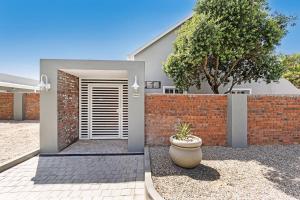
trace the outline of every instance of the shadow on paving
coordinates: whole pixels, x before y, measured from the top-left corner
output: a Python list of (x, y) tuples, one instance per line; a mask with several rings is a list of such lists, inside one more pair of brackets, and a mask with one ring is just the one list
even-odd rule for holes
[(285, 146), (277, 145), (275, 146), (250, 146), (249, 148), (239, 149), (235, 149), (227, 147), (204, 147), (203, 150), (204, 160), (231, 160), (248, 161), (252, 160), (256, 161), (265, 166), (269, 168), (268, 172), (264, 174), (265, 178), (274, 183), (276, 187), (288, 195), (292, 196), (300, 200), (300, 145), (289, 145)]
[(79, 183), (115, 183), (124, 182), (139, 181), (143, 181), (144, 179), (143, 156), (139, 155), (135, 156), (131, 155), (129, 156), (81, 156), (43, 157), (39, 157), (38, 164), (36, 171), (35, 177), (31, 178), (34, 184), (56, 184)]

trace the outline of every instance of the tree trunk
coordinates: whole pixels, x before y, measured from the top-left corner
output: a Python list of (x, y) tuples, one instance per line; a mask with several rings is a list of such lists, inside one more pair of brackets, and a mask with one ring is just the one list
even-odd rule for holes
[(215, 94), (219, 94), (219, 89), (218, 91), (219, 86), (217, 85), (211, 85), (211, 88), (214, 93)]

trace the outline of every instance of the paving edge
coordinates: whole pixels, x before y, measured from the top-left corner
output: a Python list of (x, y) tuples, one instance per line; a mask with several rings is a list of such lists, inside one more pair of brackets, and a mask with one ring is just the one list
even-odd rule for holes
[(142, 152), (130, 152), (126, 153), (40, 153), (39, 157), (66, 157), (71, 156), (69, 157), (76, 156), (125, 156), (140, 155), (144, 155), (144, 153)]
[(147, 200), (165, 200), (161, 196), (155, 189), (154, 185), (153, 184), (151, 172), (151, 168), (150, 157), (149, 147), (147, 146), (145, 146), (144, 151), (144, 160), (145, 178), (145, 195)]
[(25, 161), (37, 155), (38, 155), (40, 150), (38, 149), (33, 151), (32, 151), (28, 153), (22, 155), (18, 157), (5, 162), (2, 165), (1, 163), (0, 169), (0, 173), (12, 167), (16, 166), (16, 165)]

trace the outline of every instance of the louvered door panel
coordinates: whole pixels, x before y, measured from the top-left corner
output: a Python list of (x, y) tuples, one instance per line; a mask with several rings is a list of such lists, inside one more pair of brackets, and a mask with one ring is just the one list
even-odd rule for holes
[(122, 136), (124, 138), (128, 138), (128, 85), (123, 85), (122, 106)]
[[(89, 94), (89, 87), (93, 85), (113, 85), (121, 87), (120, 96), (120, 112), (121, 110), (120, 117), (120, 133), (121, 139), (128, 139), (128, 80), (115, 80), (93, 79), (80, 79), (80, 139), (94, 139), (91, 137), (92, 133), (91, 127), (92, 119), (90, 111), (91, 97)], [(94, 121), (95, 126), (99, 125), (104, 126), (108, 126), (117, 124), (113, 121), (107, 121), (105, 123), (101, 121), (99, 122)], [(102, 104), (108, 109), (112, 105), (108, 101), (106, 104)], [(103, 88), (102, 90), (107, 91), (107, 88)], [(111, 117), (107, 116), (107, 119), (111, 119)], [(102, 116), (98, 116), (99, 119)], [(101, 109), (104, 110), (106, 109)], [(98, 138), (93, 138), (96, 139)]]
[(90, 103), (89, 101), (90, 109), (90, 139), (109, 139), (120, 138), (120, 133), (121, 123), (120, 125), (121, 117), (120, 113), (121, 103), (121, 85), (95, 85), (91, 84), (93, 85), (89, 85), (89, 89)]

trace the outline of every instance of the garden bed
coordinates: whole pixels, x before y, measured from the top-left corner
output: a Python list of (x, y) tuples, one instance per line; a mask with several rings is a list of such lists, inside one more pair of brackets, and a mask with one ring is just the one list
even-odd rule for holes
[(152, 176), (155, 188), (162, 197), (166, 199), (235, 199), (300, 199), (300, 145), (280, 146), (253, 146), (243, 149), (235, 149), (227, 147), (203, 147), (203, 160), (200, 166), (190, 170), (181, 168), (173, 164), (168, 153), (168, 147), (150, 147), (150, 153)]

